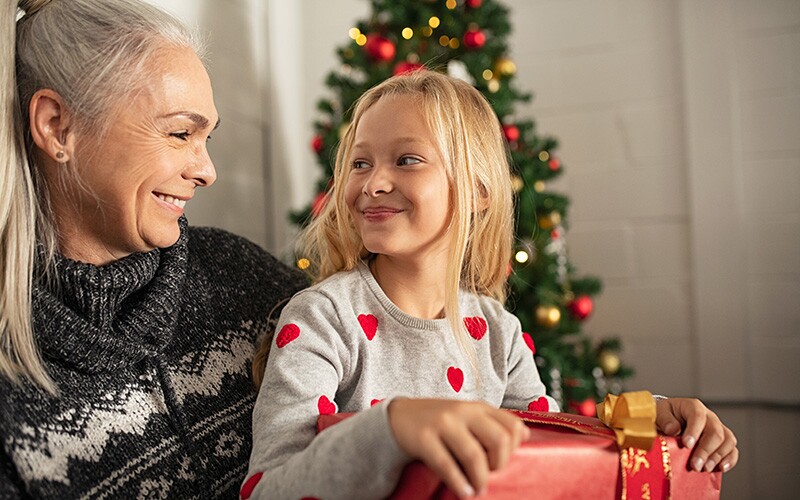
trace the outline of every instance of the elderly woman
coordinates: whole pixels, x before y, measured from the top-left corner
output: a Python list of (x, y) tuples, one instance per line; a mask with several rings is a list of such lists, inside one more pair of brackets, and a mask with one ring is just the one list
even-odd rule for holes
[(252, 243), (219, 230), (188, 227), (182, 212), (197, 188), (211, 185), (217, 177), (205, 145), (219, 121), (209, 80), (192, 33), (173, 18), (139, 0), (2, 0), (0, 55), (2, 110), (0, 149), (0, 411), (0, 498), (52, 498), (235, 497), (246, 470), (251, 444), (251, 414), (255, 393), (249, 374), (256, 338), (270, 330), (278, 307), (306, 281)]

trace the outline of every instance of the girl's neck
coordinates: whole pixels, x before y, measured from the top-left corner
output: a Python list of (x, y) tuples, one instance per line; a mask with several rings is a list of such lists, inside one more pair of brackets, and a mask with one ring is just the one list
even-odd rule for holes
[(378, 255), (370, 261), (371, 272), (383, 291), (392, 302), (405, 313), (421, 319), (437, 319), (444, 318), (446, 266), (446, 258), (407, 259)]

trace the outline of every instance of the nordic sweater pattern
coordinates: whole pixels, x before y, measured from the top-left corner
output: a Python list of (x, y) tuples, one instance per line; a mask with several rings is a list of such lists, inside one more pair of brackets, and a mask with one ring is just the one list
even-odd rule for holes
[[(391, 399), (400, 396), (484, 401), (496, 407), (527, 410), (532, 402), (537, 409), (558, 411), (558, 404), (547, 396), (518, 320), (495, 299), (464, 292), (459, 296), (459, 306), (476, 352), (477, 373), (455, 339), (447, 319), (423, 320), (404, 313), (386, 296), (363, 261), (355, 270), (340, 273), (295, 295), (282, 311), (253, 416), (253, 447), (248, 474), (240, 498), (298, 499), (306, 497), (330, 499), (386, 498), (395, 487), (409, 458), (398, 446), (389, 427), (386, 410)], [(316, 435), (318, 415), (337, 412), (360, 412)]]
[(35, 287), (33, 299), (35, 333), (49, 373), (59, 388), (60, 396), (54, 397), (24, 381), (20, 386), (0, 379), (0, 417), (3, 452), (0, 458), (0, 499), (11, 498), (235, 498), (244, 475), (251, 444), (251, 411), (256, 392), (251, 383), (250, 367), (257, 338), (273, 330), (278, 308), (307, 281), (247, 240), (213, 228), (188, 228), (183, 218), (179, 242), (167, 249), (135, 254), (101, 268), (59, 257), (56, 266), (61, 288), (57, 292)]

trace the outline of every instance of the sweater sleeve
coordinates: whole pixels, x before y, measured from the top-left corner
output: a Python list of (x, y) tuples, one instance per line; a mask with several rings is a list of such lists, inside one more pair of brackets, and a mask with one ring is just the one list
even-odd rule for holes
[[(508, 368), (508, 377), (502, 407), (510, 409), (546, 411), (556, 412), (560, 411), (558, 403), (552, 398), (546, 395), (546, 388), (540, 377), (533, 355), (533, 340), (528, 333), (523, 334), (519, 320), (510, 313), (504, 311), (506, 330), (510, 335), (510, 347), (507, 364)], [(528, 335), (528, 339), (523, 335)]]
[(4, 453), (0, 459), (0, 499), (6, 500), (28, 498), (24, 490), (24, 486), (20, 480), (9, 457)]
[(351, 365), (352, 350), (333, 302), (325, 295), (317, 291), (304, 291), (295, 296), (283, 310), (269, 356), (264, 378), (253, 414), (253, 447), (248, 474), (241, 492), (241, 498), (294, 498), (313, 497), (331, 499), (387, 497), (394, 489), (409, 458), (398, 446), (389, 426), (387, 412), (388, 400), (331, 427), (316, 435), (316, 423), (319, 415), (338, 411), (337, 389), (356, 367)]

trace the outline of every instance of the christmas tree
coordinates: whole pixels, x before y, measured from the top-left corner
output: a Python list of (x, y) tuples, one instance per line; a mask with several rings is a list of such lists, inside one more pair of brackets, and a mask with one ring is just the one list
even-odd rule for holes
[[(507, 37), (510, 33), (509, 10), (495, 0), (371, 0), (371, 18), (359, 22), (349, 31), (350, 41), (336, 50), (341, 66), (327, 75), (326, 83), (334, 97), (321, 99), (317, 105), (321, 116), (314, 124), (316, 133), (311, 144), (324, 170), (313, 202), (303, 210), (291, 214), (292, 221), (303, 226), (317, 214), (327, 201), (336, 149), (340, 137), (348, 125), (352, 105), (367, 89), (391, 76), (421, 69), (443, 71), (469, 82), (486, 96), (502, 123), (512, 159), (514, 186), (516, 193), (516, 251), (509, 267), (510, 296), (507, 306), (519, 319), (549, 393), (560, 402), (563, 410), (594, 415), (594, 403), (609, 392), (620, 393), (622, 380), (633, 372), (621, 364), (618, 355), (621, 346), (616, 339), (593, 341), (582, 332), (582, 323), (592, 311), (592, 297), (600, 292), (601, 284), (597, 278), (578, 278), (568, 259), (565, 237), (568, 198), (547, 189), (547, 182), (562, 174), (564, 168), (555, 152), (558, 143), (554, 138), (538, 135), (533, 120), (515, 118), (514, 105), (531, 99), (531, 94), (517, 90), (515, 83), (516, 66), (508, 54)], [(297, 266), (304, 269), (309, 263), (300, 257)]]

